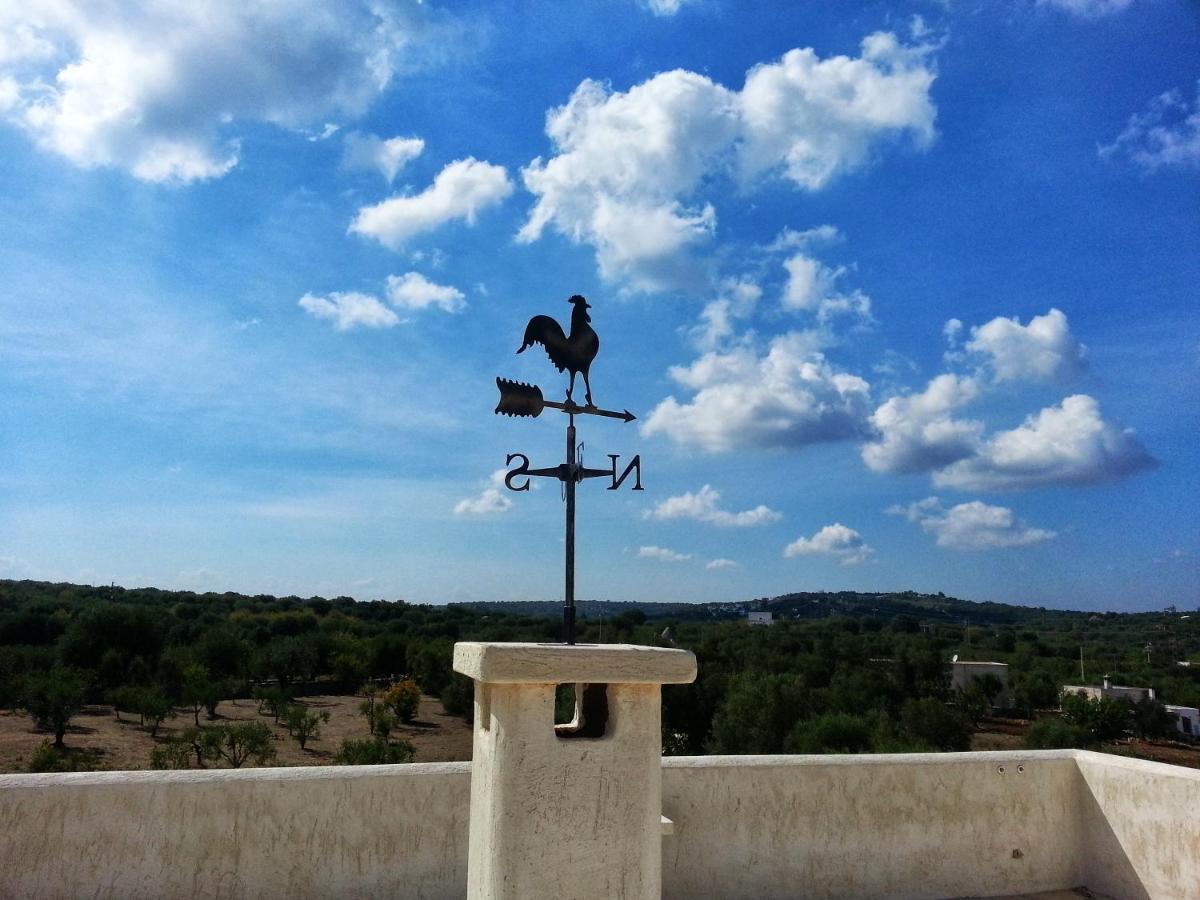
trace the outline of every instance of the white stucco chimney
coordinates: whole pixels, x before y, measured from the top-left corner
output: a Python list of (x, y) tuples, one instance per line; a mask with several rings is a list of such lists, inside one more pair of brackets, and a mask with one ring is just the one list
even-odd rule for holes
[[(468, 867), (468, 896), (473, 900), (570, 896), (584, 900), (621, 897), (631, 900), (658, 900), (661, 890), (661, 684), (693, 682), (697, 671), (694, 654), (684, 650), (621, 645), (461, 643), (455, 645), (454, 669), (476, 681)], [(567, 683), (576, 684), (576, 721), (567, 727), (554, 725), (555, 687)]]

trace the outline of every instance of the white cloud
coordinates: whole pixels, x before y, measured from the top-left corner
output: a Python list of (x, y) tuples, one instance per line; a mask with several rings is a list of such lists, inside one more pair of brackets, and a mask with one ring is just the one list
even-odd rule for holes
[(413, 26), (379, 3), (347, 2), (321, 9), (300, 4), (249, 0), (240, 4), (129, 3), (64, 3), (30, 0), (0, 10), (0, 79), (17, 86), (17, 96), (10, 99), (9, 114), (42, 147), (82, 167), (117, 167), (145, 181), (179, 183), (222, 176), (239, 162), (238, 125), (262, 121), (298, 131), (327, 123), (330, 117), (360, 115), (388, 84)]
[(731, 559), (725, 558), (718, 558), (712, 560), (705, 565), (706, 570), (714, 570), (728, 568), (739, 568), (740, 564)]
[(395, 326), (400, 321), (397, 315), (374, 296), (355, 292), (334, 292), (324, 296), (307, 293), (299, 300), (299, 305), (307, 312), (317, 318), (331, 321), (337, 330), (346, 331), (356, 327), (385, 328)]
[(385, 140), (374, 135), (352, 132), (346, 136), (344, 143), (343, 166), (352, 169), (376, 170), (391, 184), (398, 173), (406, 164), (420, 155), (424, 149), (424, 141), (419, 138), (396, 137)]
[(697, 194), (708, 179), (733, 176), (745, 186), (778, 173), (803, 189), (818, 190), (838, 175), (863, 165), (879, 140), (908, 132), (922, 145), (932, 140), (934, 111), (928, 92), (934, 76), (924, 48), (904, 48), (891, 34), (875, 33), (862, 41), (862, 56), (819, 59), (811, 49), (790, 51), (779, 60), (748, 71), (742, 92), (731, 90), (698, 73), (680, 70), (661, 73), (621, 93), (590, 79), (581, 83), (566, 104), (548, 113), (546, 130), (556, 152), (549, 160), (535, 159), (522, 172), (526, 187), (538, 198), (518, 239), (535, 241), (549, 224), (573, 242), (592, 245), (602, 275), (638, 290), (654, 290), (682, 283), (695, 271), (687, 252), (707, 242), (717, 227), (715, 207)]
[(1132, 115), (1123, 131), (1112, 143), (1098, 148), (1101, 158), (1125, 158), (1146, 172), (1153, 172), (1165, 168), (1194, 169), (1200, 167), (1200, 82), (1197, 82), (1197, 98), (1190, 105), (1179, 90), (1171, 90), (1153, 99), (1144, 111)]
[(839, 314), (854, 314), (864, 318), (870, 318), (870, 298), (858, 290), (846, 294), (837, 292), (835, 282), (846, 273), (845, 267), (832, 268), (802, 252), (791, 256), (783, 264), (789, 275), (783, 291), (782, 305), (787, 310), (816, 312), (820, 321), (825, 321)]
[(653, 559), (665, 562), (676, 562), (691, 560), (693, 555), (680, 553), (669, 549), (656, 546), (640, 546), (636, 557), (640, 558)]
[(1046, 315), (1033, 317), (1027, 326), (1022, 326), (1017, 318), (998, 317), (981, 326), (971, 328), (971, 339), (966, 345), (966, 350), (986, 357), (997, 381), (1030, 380), (1063, 381), (1082, 372), (1084, 368), (1085, 348), (1070, 332), (1066, 314), (1053, 307)]
[(1097, 18), (1117, 13), (1123, 10), (1132, 4), (1133, 0), (1038, 0), (1039, 5), (1053, 6), (1084, 18)]
[(706, 304), (700, 315), (700, 323), (687, 331), (693, 345), (702, 351), (712, 351), (727, 341), (735, 334), (735, 320), (746, 318), (752, 314), (762, 294), (762, 289), (753, 279), (745, 276), (738, 278), (729, 278), (722, 281), (717, 298)]
[(449, 163), (436, 177), (432, 185), (419, 194), (393, 197), (378, 204), (360, 208), (350, 227), (351, 232), (373, 238), (388, 248), (396, 250), (414, 236), (434, 229), (452, 220), (461, 219), (473, 226), (480, 210), (498, 204), (512, 193), (513, 186), (504, 167), (468, 158)]
[(1083, 485), (1118, 479), (1153, 467), (1157, 464), (1130, 429), (1122, 429), (1102, 418), (1097, 401), (1088, 395), (1073, 395), (1064, 399), (1059, 406), (1045, 408), (1015, 429), (998, 433), (983, 444), (976, 455), (958, 461), (935, 473), (934, 484), (968, 490), (1018, 490), (1054, 485)]
[(476, 497), (463, 499), (454, 504), (453, 513), (457, 516), (484, 516), (497, 514), (505, 512), (513, 506), (512, 501), (501, 493), (507, 471), (502, 468), (492, 473), (488, 480), (487, 486)]
[(659, 520), (689, 519), (725, 527), (750, 527), (769, 524), (783, 519), (781, 514), (761, 504), (755, 508), (736, 513), (718, 508), (720, 493), (706, 484), (696, 493), (687, 492), (667, 499), (656, 505), (654, 509), (646, 512), (643, 517)]
[(933, 378), (923, 392), (890, 398), (876, 409), (869, 420), (880, 438), (864, 445), (861, 452), (866, 465), (876, 472), (897, 473), (923, 472), (939, 468), (977, 453), (983, 422), (953, 418), (951, 413), (976, 398), (980, 389), (975, 379), (947, 373)]
[(952, 318), (947, 320), (943, 328), (943, 334), (951, 348), (956, 348), (964, 325), (962, 321), (956, 318)]
[(863, 433), (869, 396), (869, 383), (857, 376), (836, 370), (817, 349), (821, 339), (808, 332), (794, 332), (775, 337), (763, 357), (746, 345), (723, 353), (707, 352), (688, 367), (672, 367), (669, 374), (680, 386), (696, 392), (690, 402), (681, 403), (670, 395), (654, 409), (640, 429), (645, 437), (662, 434), (681, 444), (693, 445), (713, 453), (748, 447), (771, 448), (794, 448), (817, 442), (841, 440)]
[(738, 163), (744, 180), (775, 171), (802, 187), (813, 191), (825, 186), (830, 180), (865, 163), (873, 147), (882, 138), (909, 132), (920, 146), (932, 142), (936, 112), (928, 93), (936, 74), (927, 63), (929, 48), (903, 46), (893, 34), (877, 32), (863, 39), (860, 58), (838, 56), (820, 60), (811, 48), (790, 50), (778, 63), (760, 65), (749, 71), (739, 102), (743, 131)]
[(844, 565), (856, 565), (865, 562), (875, 551), (865, 543), (859, 532), (839, 523), (835, 523), (823, 527), (810, 538), (801, 537), (786, 546), (783, 553), (786, 558), (815, 555), (836, 557)]
[(409, 272), (401, 276), (390, 275), (387, 280), (387, 296), (392, 305), (402, 309), (419, 310), (434, 306), (451, 313), (458, 313), (466, 306), (465, 295), (454, 287), (435, 284), (416, 272)]
[(678, 13), (681, 7), (687, 3), (695, 1), (693, 0), (642, 0), (645, 4), (654, 15), (661, 17), (673, 16)]
[(1022, 547), (1044, 542), (1056, 537), (1055, 531), (1030, 527), (1016, 517), (1011, 509), (987, 504), (976, 500), (945, 509), (938, 498), (931, 497), (907, 506), (895, 506), (886, 511), (893, 515), (901, 515), (918, 524), (928, 533), (935, 535), (937, 545), (958, 550), (980, 550)]

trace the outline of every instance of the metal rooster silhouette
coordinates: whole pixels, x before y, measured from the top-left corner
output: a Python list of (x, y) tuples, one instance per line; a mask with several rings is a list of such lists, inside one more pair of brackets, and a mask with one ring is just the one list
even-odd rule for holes
[(590, 325), (591, 318), (587, 311), (591, 307), (582, 295), (574, 295), (567, 301), (573, 305), (569, 334), (565, 334), (558, 322), (549, 316), (539, 315), (532, 317), (527, 324), (522, 345), (517, 351), (518, 355), (535, 343), (542, 344), (552, 362), (560, 372), (565, 370), (570, 372), (570, 382), (565, 397), (570, 402), (576, 375), (581, 373), (585, 384), (587, 406), (594, 406), (590, 389), (589, 369), (599, 350), (599, 338)]

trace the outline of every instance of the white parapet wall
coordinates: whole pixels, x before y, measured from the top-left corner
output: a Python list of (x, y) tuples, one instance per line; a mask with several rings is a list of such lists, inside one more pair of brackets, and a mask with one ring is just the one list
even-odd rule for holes
[[(1006, 753), (674, 758), (663, 760), (663, 813), (674, 822), (674, 833), (661, 837), (664, 898), (909, 898), (985, 897), (1083, 886), (1118, 900), (1197, 900), (1200, 892), (1200, 771), (1075, 750)], [(460, 898), (466, 895), (470, 764), (448, 763), (397, 766), (0, 776), (0, 898), (367, 897)], [(562, 897), (569, 897), (570, 875), (564, 872)]]
[(35, 898), (351, 898), (374, 897), (459, 898), (465, 894), (470, 783), (470, 763), (432, 763), (368, 767), (327, 767), (165, 772), (128, 772), (0, 776), (0, 898)]

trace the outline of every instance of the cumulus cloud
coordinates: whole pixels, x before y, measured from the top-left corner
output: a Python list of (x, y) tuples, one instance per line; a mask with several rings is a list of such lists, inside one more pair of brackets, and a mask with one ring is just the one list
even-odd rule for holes
[(513, 506), (512, 501), (501, 493), (507, 471), (502, 468), (492, 473), (487, 484), (480, 494), (471, 498), (465, 498), (457, 502), (453, 508), (454, 515), (463, 517), (472, 516), (487, 516), (505, 512)]
[(655, 546), (641, 546), (638, 551), (637, 558), (653, 559), (664, 562), (677, 562), (686, 561), (692, 559), (692, 555), (680, 553), (667, 548)]
[(661, 17), (674, 16), (680, 9), (684, 5), (689, 2), (693, 2), (693, 0), (643, 0), (646, 7), (656, 16)]
[(239, 160), (239, 125), (260, 121), (299, 131), (325, 124), (331, 117), (360, 115), (390, 81), (414, 26), (385, 5), (357, 0), (319, 9), (301, 4), (249, 0), (240, 4), (130, 3), (64, 3), (30, 0), (0, 10), (0, 78), (10, 117), (42, 147), (82, 167), (116, 167), (149, 182), (181, 183), (222, 176)]
[(693, 345), (703, 351), (711, 351), (722, 345), (735, 335), (737, 320), (744, 319), (752, 314), (762, 295), (762, 288), (751, 278), (745, 276), (738, 278), (727, 278), (721, 282), (717, 298), (706, 304), (700, 315), (700, 323), (687, 331)]
[(792, 332), (774, 338), (763, 356), (747, 345), (724, 352), (707, 352), (689, 366), (670, 368), (670, 377), (684, 388), (695, 392), (690, 401), (681, 403), (670, 395), (652, 411), (640, 429), (644, 436), (665, 435), (676, 442), (719, 453), (740, 448), (795, 448), (813, 443), (845, 439), (863, 434), (869, 397), (869, 384), (860, 377), (836, 370), (817, 349), (821, 339), (808, 332)]
[(1085, 18), (1098, 18), (1120, 12), (1132, 4), (1133, 0), (1038, 0), (1038, 4), (1055, 7)]
[(375, 239), (388, 248), (396, 250), (416, 235), (432, 230), (452, 220), (461, 219), (473, 226), (480, 210), (500, 203), (512, 193), (513, 187), (505, 168), (469, 157), (448, 164), (436, 177), (432, 185), (417, 195), (396, 196), (375, 205), (360, 208), (350, 227), (350, 231)]
[(863, 445), (861, 452), (864, 461), (873, 471), (887, 473), (911, 473), (931, 471), (972, 455), (977, 451), (983, 422), (954, 418), (950, 413), (975, 399), (980, 390), (975, 379), (947, 373), (933, 378), (923, 392), (890, 398), (877, 408), (870, 418), (870, 424), (878, 435), (877, 440)]
[(857, 531), (839, 523), (835, 523), (823, 527), (810, 538), (801, 537), (786, 546), (782, 555), (788, 558), (799, 556), (828, 556), (836, 558), (844, 565), (856, 565), (864, 562), (875, 552), (866, 543)]
[(424, 149), (424, 141), (419, 138), (396, 137), (384, 140), (372, 134), (353, 132), (346, 136), (344, 143), (343, 164), (347, 169), (372, 170), (377, 171), (391, 184), (401, 168), (421, 154)]
[(535, 241), (549, 225), (570, 240), (593, 246), (602, 276), (640, 290), (654, 290), (680, 283), (693, 272), (687, 252), (706, 243), (716, 229), (716, 209), (699, 194), (706, 180), (732, 176), (745, 187), (776, 174), (805, 190), (817, 190), (839, 175), (863, 165), (881, 140), (907, 133), (921, 146), (932, 140), (935, 111), (928, 93), (934, 77), (926, 48), (904, 46), (891, 34), (875, 33), (863, 40), (860, 57), (835, 56), (820, 60), (812, 49), (791, 50), (779, 60), (749, 70), (742, 91), (731, 90), (694, 71), (677, 70), (661, 73), (623, 93), (591, 79), (580, 84), (565, 105), (548, 113), (546, 130), (556, 152), (548, 159), (537, 158), (521, 171), (526, 187), (537, 199), (518, 240)]
[(937, 497), (930, 497), (907, 506), (894, 506), (887, 510), (888, 514), (905, 516), (909, 521), (919, 524), (926, 532), (934, 535), (938, 546), (959, 550), (980, 550), (1022, 547), (1044, 542), (1056, 538), (1056, 532), (1029, 526), (1017, 518), (1011, 509), (1000, 506), (989, 505), (977, 500), (961, 504), (945, 509)]
[(388, 275), (387, 284), (387, 296), (392, 305), (402, 309), (419, 310), (434, 306), (451, 313), (460, 312), (466, 305), (465, 296), (461, 291), (451, 286), (439, 285), (430, 281), (418, 272), (408, 272), (402, 276)]
[(708, 570), (714, 570), (726, 568), (737, 568), (741, 565), (732, 559), (724, 558), (717, 558), (708, 562), (705, 567)]
[(838, 314), (853, 314), (865, 318), (870, 318), (870, 298), (860, 291), (856, 290), (847, 294), (836, 290), (836, 283), (846, 272), (845, 267), (833, 268), (802, 252), (791, 256), (782, 264), (789, 274), (783, 291), (782, 305), (787, 310), (815, 312), (819, 320), (826, 321)]
[(1063, 381), (1082, 372), (1084, 368), (1085, 347), (1071, 334), (1066, 315), (1053, 307), (1047, 314), (1032, 317), (1028, 325), (1022, 326), (1017, 317), (1009, 318), (999, 317), (971, 329), (971, 339), (966, 345), (966, 350), (984, 356), (997, 381), (1032, 380)]
[(400, 321), (397, 315), (374, 296), (355, 292), (334, 292), (324, 296), (307, 293), (299, 300), (299, 306), (316, 318), (331, 321), (338, 331), (347, 331), (357, 327), (374, 328), (387, 328), (395, 326)]
[(760, 504), (755, 508), (738, 512), (719, 509), (720, 492), (705, 484), (697, 493), (687, 492), (681, 495), (670, 497), (656, 505), (654, 509), (646, 512), (643, 517), (658, 520), (689, 519), (725, 527), (750, 527), (768, 524), (779, 521), (783, 517), (780, 513)]
[(1014, 429), (998, 433), (982, 444), (975, 455), (958, 461), (934, 473), (933, 480), (936, 485), (967, 490), (1018, 490), (1054, 485), (1084, 485), (1114, 480), (1154, 467), (1157, 463), (1130, 429), (1123, 429), (1103, 419), (1097, 401), (1089, 396), (1080, 394), (1067, 397), (1057, 406), (1045, 408)]
[(1112, 143), (1097, 148), (1101, 157), (1109, 159), (1125, 159), (1147, 172), (1154, 172), (1160, 169), (1200, 169), (1200, 82), (1197, 82), (1197, 98), (1190, 105), (1180, 90), (1171, 90), (1153, 99), (1144, 110), (1131, 116), (1125, 128)]

